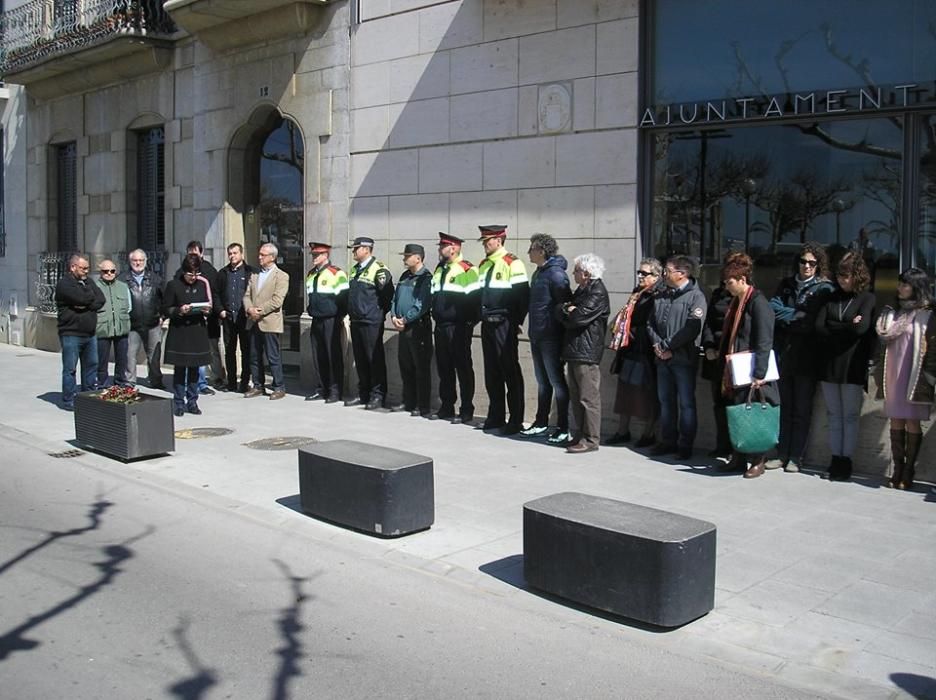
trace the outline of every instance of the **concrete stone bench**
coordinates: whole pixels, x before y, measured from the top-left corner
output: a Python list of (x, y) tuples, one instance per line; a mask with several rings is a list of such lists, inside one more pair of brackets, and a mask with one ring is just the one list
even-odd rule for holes
[(349, 440), (336, 440), (309, 445), (299, 449), (299, 475), (301, 508), (304, 513), (367, 533), (385, 537), (396, 537), (429, 528), (434, 522), (433, 462), (429, 457)]
[(716, 528), (711, 523), (639, 505), (572, 492), (563, 492), (525, 503), (523, 513), (524, 572), (527, 584), (545, 592), (624, 617), (662, 627), (677, 627), (704, 615), (714, 607)]

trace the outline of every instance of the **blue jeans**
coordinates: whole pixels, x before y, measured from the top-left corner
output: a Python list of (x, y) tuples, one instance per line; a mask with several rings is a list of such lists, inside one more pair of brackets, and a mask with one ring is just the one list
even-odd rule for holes
[(557, 410), (557, 427), (563, 432), (568, 432), (569, 416), (569, 390), (564, 372), (563, 363), (560, 357), (562, 342), (558, 339), (543, 339), (530, 342), (534, 371), (538, 388), (537, 399), (537, 411), (533, 425), (548, 426), (549, 418), (553, 395), (555, 394)]
[(285, 390), (280, 347), (280, 334), (263, 332), (255, 325), (251, 330), (251, 341), (250, 362), (252, 379), (255, 388), (264, 388), (264, 356), (268, 362), (272, 376), (272, 391)]
[(660, 405), (660, 415), (659, 422), (661, 433), (661, 442), (666, 445), (675, 445), (681, 449), (692, 449), (697, 429), (697, 416), (695, 395), (696, 379), (696, 365), (683, 365), (670, 362), (657, 362), (657, 392)]
[(97, 350), (97, 337), (88, 337), (68, 335), (60, 335), (62, 363), (62, 403), (66, 406), (73, 406), (77, 392), (76, 381), (76, 370), (80, 358), (81, 366), (81, 391), (88, 391), (96, 389), (96, 380), (98, 359)]

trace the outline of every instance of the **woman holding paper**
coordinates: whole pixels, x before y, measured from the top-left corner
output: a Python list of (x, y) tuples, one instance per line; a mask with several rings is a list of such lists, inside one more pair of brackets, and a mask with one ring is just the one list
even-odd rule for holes
[[(766, 402), (775, 406), (780, 402), (779, 392), (775, 382), (766, 380), (774, 337), (774, 314), (765, 296), (752, 285), (753, 262), (748, 255), (742, 254), (731, 258), (723, 265), (722, 278), (725, 289), (732, 298), (724, 323), (718, 355), (718, 365), (722, 378), (722, 394), (728, 404), (735, 405), (746, 403), (752, 387), (761, 391)], [(728, 464), (720, 469), (727, 471), (744, 471), (743, 478), (755, 478), (764, 474), (766, 455), (762, 454), (742, 454), (735, 452)], [(749, 377), (739, 379), (738, 372), (732, 373), (728, 357), (735, 353), (752, 353), (752, 361), (748, 360), (753, 368)]]
[(169, 329), (166, 341), (165, 362), (174, 366), (173, 380), (174, 414), (181, 417), (186, 411), (197, 415), (202, 413), (197, 404), (198, 395), (198, 368), (211, 362), (207, 325), (207, 320), (212, 304), (209, 288), (204, 279), (199, 277), (201, 258), (196, 254), (187, 254), (182, 262), (182, 278), (168, 281), (163, 297), (163, 315), (169, 319)]
[(863, 394), (867, 387), (868, 369), (874, 343), (873, 327), (875, 296), (869, 290), (870, 274), (860, 254), (850, 251), (838, 262), (836, 278), (838, 287), (817, 315), (817, 331), (823, 356), (820, 379), (823, 396), (827, 407), (828, 433), (831, 456), (828, 474), (829, 480), (848, 481), (852, 473), (852, 457), (857, 441)]

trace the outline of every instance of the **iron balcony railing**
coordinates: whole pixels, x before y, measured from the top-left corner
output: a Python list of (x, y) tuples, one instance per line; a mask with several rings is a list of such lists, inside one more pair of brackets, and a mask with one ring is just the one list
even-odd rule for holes
[(5, 75), (16, 72), (45, 59), (80, 48), (93, 46), (119, 34), (138, 36), (171, 34), (176, 31), (175, 25), (160, 0), (32, 0), (25, 4), (0, 14), (0, 74)]
[[(57, 306), (55, 300), (55, 289), (58, 282), (68, 270), (68, 260), (74, 254), (70, 252), (44, 252), (38, 254), (37, 268), (38, 276), (36, 287), (36, 306), (41, 312), (50, 313), (57, 313)], [(147, 257), (147, 269), (157, 274), (166, 282), (166, 266), (168, 259), (168, 253), (164, 250), (145, 250)], [(121, 273), (129, 269), (128, 256), (128, 251), (120, 251), (111, 256), (100, 254), (89, 255), (92, 265), (90, 276), (96, 276), (95, 263), (106, 259), (115, 261)]]

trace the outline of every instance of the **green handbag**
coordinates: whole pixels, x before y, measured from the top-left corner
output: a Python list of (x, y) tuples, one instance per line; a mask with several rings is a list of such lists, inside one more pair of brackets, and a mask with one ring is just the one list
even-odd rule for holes
[[(761, 389), (755, 389), (752, 385), (745, 403), (726, 407), (729, 432), (731, 443), (736, 452), (743, 454), (759, 454), (767, 452), (779, 442), (780, 407), (771, 405), (766, 402)], [(760, 402), (754, 402), (754, 391), (760, 392)]]

